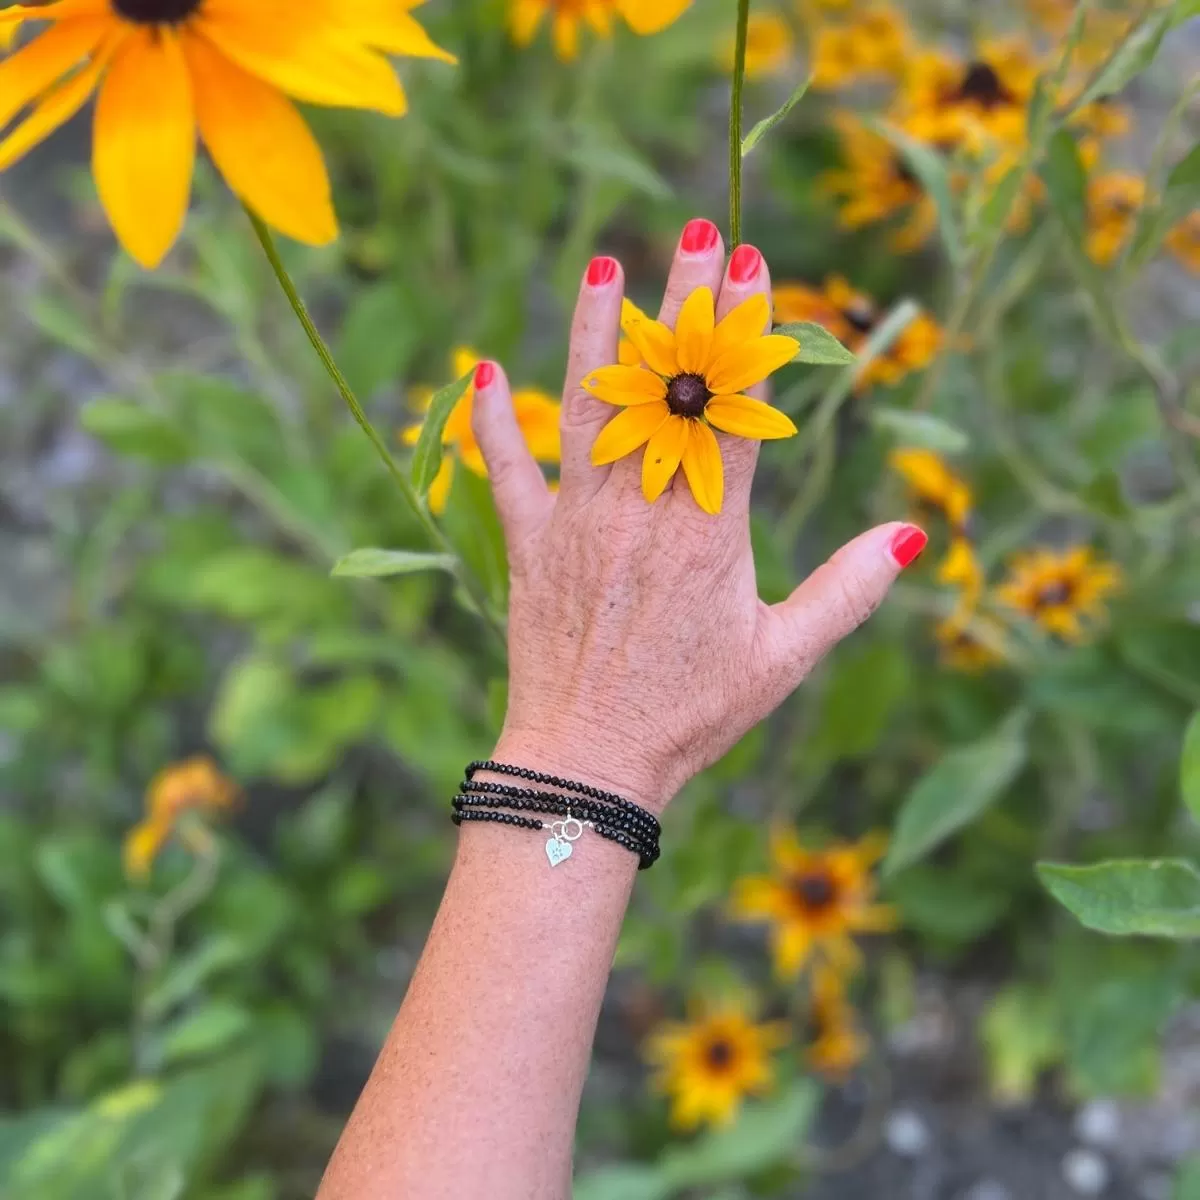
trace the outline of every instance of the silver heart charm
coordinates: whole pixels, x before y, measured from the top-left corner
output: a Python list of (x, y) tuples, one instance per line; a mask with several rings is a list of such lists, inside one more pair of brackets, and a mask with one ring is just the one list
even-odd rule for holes
[(556, 866), (570, 857), (573, 852), (573, 846), (570, 841), (563, 840), (557, 837), (551, 837), (547, 842), (545, 847), (547, 856), (551, 866)]

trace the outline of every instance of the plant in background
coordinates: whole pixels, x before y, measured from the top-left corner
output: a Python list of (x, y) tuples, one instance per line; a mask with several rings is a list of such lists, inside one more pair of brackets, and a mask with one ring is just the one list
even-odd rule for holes
[(1098, 559), (1092, 549), (1086, 546), (1077, 546), (1060, 552), (1044, 549), (1035, 549), (1016, 556), (1010, 565), (1008, 577), (997, 587), (997, 598), (1001, 603), (1022, 614), (1048, 632), (1070, 642), (1082, 642), (1103, 617), (1105, 599), (1121, 586), (1121, 572), (1115, 564)]
[(509, 0), (513, 38), (521, 46), (529, 45), (543, 21), (549, 19), (555, 52), (562, 61), (571, 62), (579, 53), (580, 27), (586, 24), (595, 35), (606, 38), (612, 35), (614, 21), (619, 17), (638, 35), (650, 35), (659, 32), (674, 22), (690, 5), (693, 0)]
[(809, 1037), (806, 1052), (807, 1061), (812, 1070), (835, 1082), (844, 1082), (866, 1057), (870, 1047), (869, 1039), (859, 1029), (855, 1008), (848, 1000), (845, 976), (827, 967), (818, 969), (814, 974), (807, 1022)]

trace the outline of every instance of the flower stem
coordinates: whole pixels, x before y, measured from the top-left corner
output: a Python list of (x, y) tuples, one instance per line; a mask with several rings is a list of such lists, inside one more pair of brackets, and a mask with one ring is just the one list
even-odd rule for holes
[(738, 0), (737, 22), (729, 125), (730, 161), (730, 250), (735, 249), (741, 243), (742, 225), (742, 97), (745, 75), (745, 67), (749, 10), (749, 0)]
[(312, 319), (281, 258), (270, 230), (260, 218), (247, 208), (246, 212), (259, 242), (289, 304), (309, 341), (341, 397), (370, 442), (430, 541), (437, 549), (453, 556), (458, 564), (456, 573), (481, 617), (503, 645), (507, 642), (503, 625), (492, 610), (486, 591), (429, 513), (408, 476), (401, 470), (378, 431), (374, 428)]

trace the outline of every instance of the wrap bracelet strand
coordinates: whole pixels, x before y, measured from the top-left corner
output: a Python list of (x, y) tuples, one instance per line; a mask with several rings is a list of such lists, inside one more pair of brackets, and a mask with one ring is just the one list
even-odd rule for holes
[[(658, 859), (661, 827), (653, 815), (626, 798), (588, 785), (508, 764), (479, 760), (468, 765), (460, 792), (453, 799), (452, 821), (487, 821), (551, 833), (544, 849), (552, 868), (572, 856), (573, 846), (587, 827), (638, 856), (640, 869), (646, 869)], [(562, 791), (546, 791), (473, 779), (479, 771), (517, 778)], [(522, 813), (543, 813), (561, 818), (550, 823)]]

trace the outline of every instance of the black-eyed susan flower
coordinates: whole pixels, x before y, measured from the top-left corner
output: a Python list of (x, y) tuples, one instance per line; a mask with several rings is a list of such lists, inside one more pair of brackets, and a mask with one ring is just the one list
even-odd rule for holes
[(931, 450), (920, 448), (898, 448), (889, 454), (889, 464), (906, 482), (913, 502), (920, 511), (942, 513), (952, 531), (961, 531), (967, 528), (973, 504), (973, 495), (969, 484), (955, 473), (941, 456)]
[(786, 1022), (756, 1023), (745, 1005), (728, 1001), (694, 1005), (688, 1023), (665, 1023), (648, 1040), (644, 1051), (648, 1061), (657, 1067), (656, 1087), (671, 1098), (671, 1125), (686, 1131), (705, 1125), (727, 1125), (732, 1122), (745, 1098), (767, 1092), (773, 1083), (771, 1054), (789, 1042), (791, 1029)]
[(992, 617), (960, 609), (939, 623), (934, 632), (939, 648), (941, 662), (948, 668), (966, 673), (978, 673), (990, 668), (1003, 665), (1008, 661), (1007, 644), (1007, 632), (1003, 624)]
[(1011, 562), (1008, 577), (996, 590), (997, 599), (1003, 604), (1025, 615), (1048, 632), (1068, 642), (1083, 642), (1092, 627), (1104, 617), (1104, 600), (1121, 586), (1122, 576), (1118, 565), (1097, 558), (1089, 546), (1078, 546), (1062, 551), (1039, 548), (1016, 556)]
[(530, 45), (543, 21), (549, 18), (555, 52), (561, 61), (572, 61), (578, 55), (581, 27), (585, 25), (600, 37), (611, 37), (615, 20), (619, 17), (637, 34), (646, 35), (657, 33), (671, 24), (690, 6), (691, 0), (510, 0), (510, 22), (514, 41), (521, 46)]
[(236, 785), (223, 775), (211, 759), (204, 756), (196, 756), (164, 768), (151, 782), (146, 793), (144, 818), (127, 834), (123, 849), (126, 872), (131, 879), (145, 879), (162, 848), (177, 829), (185, 843), (199, 853), (210, 847), (211, 839), (200, 823), (185, 821), (186, 815), (217, 812), (228, 809), (239, 795)]
[[(444, 513), (452, 484), (456, 461), (477, 475), (487, 477), (486, 462), (472, 430), (473, 381), (451, 411), (443, 430), (442, 443), (451, 452), (445, 454), (429, 491), (429, 507), (436, 514)], [(512, 401), (517, 421), (532, 455), (541, 464), (556, 464), (561, 461), (560, 404), (547, 394), (536, 389), (526, 388), (512, 392)], [(458, 380), (473, 371), (480, 361), (477, 353), (468, 347), (459, 347), (452, 353), (453, 377)], [(414, 398), (418, 408), (427, 409), (433, 395), (433, 388), (415, 389)], [(415, 445), (420, 435), (422, 425), (416, 424), (404, 430), (402, 437), (406, 444)]]
[(855, 14), (848, 23), (824, 24), (816, 32), (812, 58), (812, 88), (819, 90), (830, 90), (868, 79), (899, 78), (910, 54), (911, 35), (906, 20), (900, 12), (888, 5), (875, 5)]
[(985, 584), (984, 572), (972, 543), (967, 537), (959, 534), (952, 538), (949, 550), (937, 569), (937, 581), (960, 591), (960, 609), (973, 612), (982, 596)]
[[(855, 289), (841, 276), (830, 276), (819, 290), (802, 284), (784, 283), (774, 288), (775, 317), (779, 323), (810, 322), (822, 325), (856, 354), (861, 351), (883, 316), (875, 301), (867, 294)], [(891, 345), (874, 359), (862, 374), (859, 383), (860, 391), (877, 384), (893, 386), (912, 373), (924, 369), (938, 355), (944, 335), (937, 322), (927, 314), (921, 312), (893, 341)]]
[(923, 246), (937, 225), (936, 206), (906, 162), (889, 142), (849, 114), (835, 115), (834, 125), (838, 135), (841, 166), (824, 172), (819, 181), (821, 190), (837, 203), (839, 224), (851, 231), (894, 219), (897, 224), (889, 239), (892, 249), (907, 254)]
[(871, 869), (886, 849), (887, 838), (873, 834), (854, 843), (835, 843), (823, 849), (806, 849), (791, 830), (777, 830), (772, 835), (771, 854), (775, 871), (769, 875), (742, 878), (735, 886), (732, 902), (732, 915), (743, 920), (765, 920), (771, 924), (773, 956), (777, 972), (785, 981), (795, 978), (810, 961), (847, 973), (858, 967), (861, 955), (851, 938), (856, 934), (887, 931), (896, 927), (895, 910), (875, 902), (876, 888)]
[(11, 165), (66, 122), (96, 93), (92, 166), (100, 200), (119, 240), (137, 262), (149, 268), (159, 264), (177, 237), (187, 212), (198, 134), (230, 188), (268, 224), (303, 243), (326, 244), (338, 233), (329, 183), (319, 146), (288, 97), (317, 104), (371, 109), (399, 117), (406, 109), (405, 96), (387, 53), (455, 60), (433, 43), (410, 13), (411, 3), (374, 0), (59, 0), (43, 5), (12, 5), (0, 11), (0, 30), (28, 22), (51, 23), (0, 65), (0, 151), (0, 170)]
[(854, 1006), (849, 1002), (845, 979), (827, 967), (814, 972), (808, 1023), (809, 1043), (806, 1050), (807, 1063), (813, 1071), (834, 1082), (842, 1081), (865, 1059), (871, 1044), (859, 1027)]
[[(755, 12), (749, 16), (745, 55), (745, 78), (752, 80), (766, 78), (783, 70), (792, 59), (795, 43), (791, 25), (777, 12)], [(736, 46), (735, 39), (731, 37), (723, 41), (719, 58), (722, 66), (728, 71), (733, 68)]]
[(1100, 266), (1107, 266), (1116, 259), (1128, 238), (1145, 199), (1145, 181), (1139, 176), (1126, 172), (1112, 172), (1091, 177), (1088, 183), (1086, 250), (1090, 258)]
[(1194, 211), (1171, 229), (1167, 235), (1164, 243), (1171, 254), (1192, 273), (1200, 274), (1200, 209)]
[(789, 437), (798, 432), (791, 419), (769, 405), (743, 394), (793, 358), (800, 344), (791, 337), (763, 333), (771, 316), (767, 299), (759, 294), (742, 303), (718, 324), (715, 320), (712, 289), (701, 287), (686, 298), (673, 330), (649, 317), (627, 320), (623, 330), (640, 355), (644, 366), (615, 365), (597, 369), (583, 380), (584, 388), (599, 399), (622, 409), (602, 430), (592, 448), (593, 464), (609, 464), (646, 446), (642, 469), (643, 494), (650, 503), (659, 498), (681, 466), (696, 503), (709, 514), (721, 512), (724, 478), (720, 450), (713, 430), (756, 440)]

